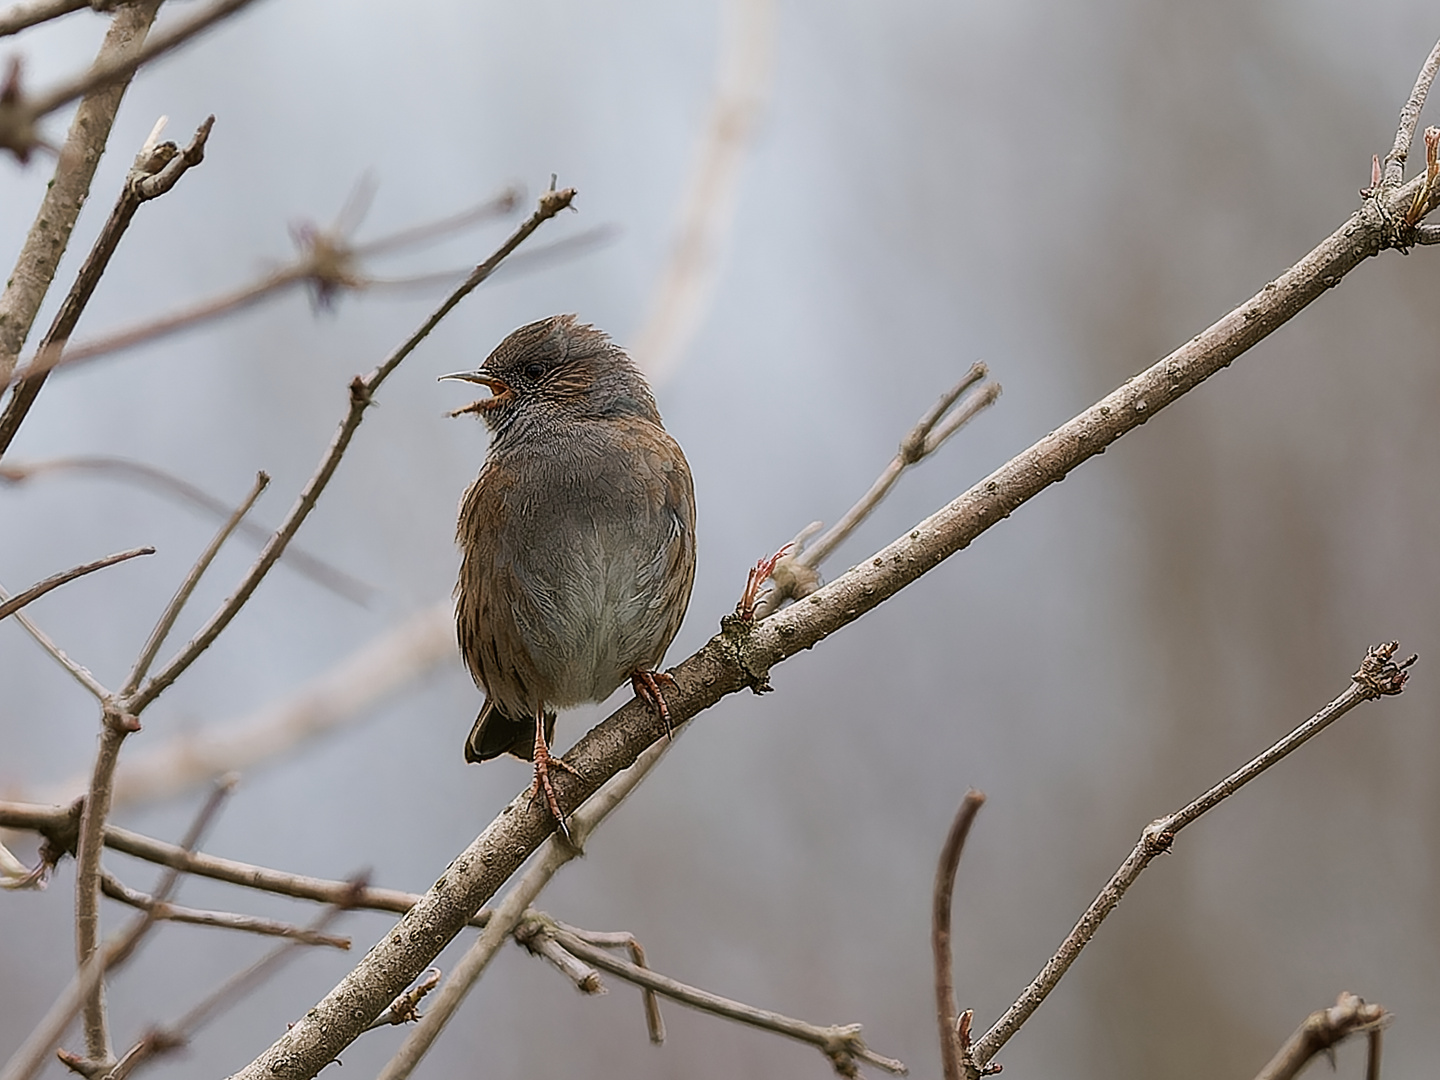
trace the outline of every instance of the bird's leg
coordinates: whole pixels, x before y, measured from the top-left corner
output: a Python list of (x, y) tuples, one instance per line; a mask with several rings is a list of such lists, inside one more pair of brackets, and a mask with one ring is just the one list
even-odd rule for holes
[(673, 731), (670, 714), (661, 687), (662, 682), (673, 688), (675, 684), (674, 678), (666, 672), (642, 670), (638, 670), (631, 675), (632, 686), (637, 697), (653, 707), (665, 724), (667, 738), (673, 738)]
[(533, 756), (535, 777), (531, 792), (531, 800), (543, 791), (546, 803), (557, 823), (558, 829), (567, 842), (571, 840), (570, 834), (550, 779), (549, 766), (553, 763), (575, 774), (576, 770), (561, 759), (551, 757), (544, 733), (544, 717), (542, 712), (536, 717), (536, 731)]

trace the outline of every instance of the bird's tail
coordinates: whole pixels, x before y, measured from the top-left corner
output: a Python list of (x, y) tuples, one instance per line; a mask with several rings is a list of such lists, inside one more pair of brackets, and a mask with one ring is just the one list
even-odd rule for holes
[[(476, 720), (465, 746), (465, 755), (467, 763), (477, 763), (508, 753), (525, 760), (534, 760), (535, 722), (533, 718), (525, 717), (516, 720), (501, 712), (492, 700), (487, 699)], [(546, 711), (544, 715), (546, 744), (552, 743), (556, 714)]]

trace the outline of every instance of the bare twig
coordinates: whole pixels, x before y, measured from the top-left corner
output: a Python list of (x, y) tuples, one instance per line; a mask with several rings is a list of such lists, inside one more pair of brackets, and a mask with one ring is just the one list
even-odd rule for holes
[(114, 554), (95, 561), (77, 566), (49, 577), (11, 598), (0, 603), (0, 619), (7, 617), (50, 591), (75, 579), (93, 572), (136, 557), (154, 554), (154, 547), (141, 547)]
[[(198, 876), (284, 896), (354, 909), (366, 909), (404, 914), (421, 899), (420, 894), (366, 886), (357, 888), (354, 883), (316, 878), (186, 850), (178, 846), (107, 823), (104, 833), (105, 846), (130, 856)], [(45, 856), (52, 865), (66, 853), (75, 852), (83, 800), (72, 806), (49, 806), (0, 800), (0, 828), (33, 831), (45, 837)], [(484, 927), (489, 912), (481, 910), (469, 921), (471, 926)]]
[[(585, 930), (552, 919), (553, 925), (594, 946), (606, 948), (624, 948), (629, 952), (632, 964), (641, 969), (649, 970), (644, 949), (638, 939), (628, 931), (612, 932), (597, 932)], [(658, 997), (652, 989), (640, 985), (643, 1007), (650, 1043), (661, 1046), (665, 1040), (665, 1025), (660, 1011)]]
[[(200, 508), (223, 521), (231, 514), (233, 507), (199, 487), (169, 472), (145, 463), (108, 455), (80, 455), (22, 462), (12, 459), (0, 465), (0, 482), (18, 484), (35, 478), (66, 471), (92, 472), (104, 477), (126, 481)], [(282, 557), (282, 562), (318, 584), (358, 604), (365, 605), (376, 593), (375, 587), (341, 570), (296, 544), (290, 544)], [(260, 547), (269, 540), (274, 530), (247, 518), (239, 524), (235, 533)]]
[(598, 974), (593, 967), (585, 963), (558, 944), (552, 932), (553, 921), (543, 914), (532, 909), (524, 915), (515, 928), (512, 935), (516, 942), (532, 954), (546, 960), (577, 987), (580, 992), (592, 995), (605, 994), (606, 990)]
[(1440, 42), (1438, 40), (1419, 72), (1411, 94), (1401, 111), (1394, 142), (1383, 163), (1383, 183), (1385, 188), (1398, 188), (1403, 181), (1405, 165), (1418, 121), (1430, 88), (1440, 67)]
[(1398, 694), (1403, 690), (1414, 655), (1397, 665), (1392, 659), (1399, 643), (1391, 642), (1370, 648), (1347, 689), (1313, 716), (1245, 765), (1181, 809), (1146, 826), (1135, 848), (1080, 918), (1058, 950), (1032, 982), (976, 1045), (975, 1058), (984, 1067), (1047, 997), (1131, 885), (1155, 856), (1169, 851), (1179, 831), (1304, 744), (1357, 705), (1384, 695)]
[[(229, 978), (171, 1025), (151, 1028), (122, 1058), (106, 1076), (106, 1080), (124, 1080), (142, 1063), (152, 1057), (186, 1045), (198, 1029), (218, 1016), (279, 970), (305, 942), (297, 938), (279, 945), (257, 961)], [(341, 903), (327, 908), (304, 931), (310, 935), (321, 935), (327, 926), (348, 909), (348, 905)], [(353, 893), (364, 889), (363, 877), (357, 877), (350, 884)]]
[(41, 344), (36, 355), (48, 361), (38, 366), (32, 361), (18, 380), (0, 420), (0, 457), (6, 451), (44, 384), (49, 369), (60, 356), (139, 206), (169, 190), (187, 170), (200, 162), (214, 120), (213, 116), (202, 123), (188, 146), (181, 150), (171, 142), (158, 143), (159, 134), (165, 123), (163, 117), (136, 157), (115, 204)]
[[(21, 610), (13, 613), (15, 619), (38, 644), (90, 693), (103, 703), (111, 694), (94, 676), (89, 670), (72, 659)], [(7, 601), (10, 595), (0, 586), (0, 601)]]
[(32, 0), (15, 4), (0, 13), (0, 37), (9, 36), (34, 26), (90, 6), (89, 0)]
[(793, 551), (779, 559), (773, 568), (773, 587), (761, 596), (755, 607), (755, 617), (765, 619), (787, 600), (804, 598), (821, 586), (819, 566), (878, 506), (905, 470), (928, 457), (975, 415), (995, 402), (1002, 392), (999, 383), (990, 383), (966, 397), (967, 392), (987, 378), (990, 372), (984, 362), (976, 362), (956, 385), (945, 392), (918, 421), (902, 441), (896, 455), (860, 500), (830, 529), (812, 544), (806, 544), (807, 538), (822, 527), (818, 521), (809, 525), (792, 542)]
[(1390, 1020), (1390, 1014), (1379, 1005), (1367, 1003), (1357, 996), (1343, 991), (1333, 1006), (1310, 1015), (1257, 1076), (1255, 1080), (1292, 1080), (1313, 1057), (1328, 1050), (1351, 1035), (1363, 1032), (1369, 1034), (1371, 1041), (1370, 1063), (1378, 1069), (1378, 1048), (1380, 1031)]
[(429, 968), (415, 984), (400, 995), (377, 1017), (368, 1030), (372, 1030), (379, 1027), (397, 1025), (418, 1021), (421, 1017), (418, 1008), (420, 1001), (439, 984), (442, 974), (439, 968)]
[(334, 473), (375, 394), (384, 381), (452, 309), (490, 275), (505, 258), (547, 220), (572, 204), (574, 189), (552, 190), (543, 194), (534, 213), (437, 308), (416, 331), (367, 376), (354, 378), (350, 386), (350, 406), (316, 471), (305, 486), (293, 508), (237, 588), (212, 617), (164, 668), (131, 695), (130, 707), (138, 712), (162, 693), (212, 643), (246, 603), (313, 508)]
[(902, 1062), (879, 1055), (866, 1047), (860, 1036), (861, 1026), (857, 1024), (823, 1027), (743, 1004), (679, 982), (615, 957), (575, 935), (557, 928), (554, 932), (558, 941), (570, 952), (602, 969), (678, 1002), (745, 1024), (780, 1034), (819, 1047), (842, 1075), (855, 1075), (854, 1061), (862, 1061), (901, 1076), (908, 1071)]
[(962, 1061), (956, 1028), (957, 1010), (954, 991), (951, 938), (953, 889), (963, 847), (974, 819), (986, 799), (982, 792), (971, 789), (964, 797), (942, 847), (933, 889), (932, 922), (932, 952), (943, 1070), (946, 1080), (962, 1080)]
[(251, 491), (220, 528), (192, 566), (174, 595), (163, 611), (134, 664), (120, 692), (122, 698), (133, 693), (147, 673), (154, 659), (195, 588), (221, 548), (250, 510), (268, 485), (271, 478), (262, 470), (257, 475)]
[[(74, 1017), (97, 992), (102, 992), (104, 972), (127, 958), (156, 921), (151, 912), (144, 912), (131, 921), (116, 938), (95, 949), (81, 964), (76, 974), (45, 1016), (0, 1070), (0, 1080), (27, 1080), (42, 1068), (51, 1052)], [(230, 788), (219, 784), (196, 818), (182, 843), (185, 850), (194, 849)], [(81, 1071), (99, 1071), (115, 1063), (111, 1052), (107, 1052), (100, 1056), (89, 1050), (84, 1058), (68, 1055), (81, 1065)], [(159, 903), (167, 901), (181, 874), (173, 869), (164, 874), (153, 893)], [(87, 1019), (87, 1045), (91, 1036)]]
[(152, 896), (126, 886), (111, 874), (102, 870), (101, 885), (104, 896), (143, 911), (152, 911), (158, 921), (167, 921), (228, 929), (261, 935), (293, 939), (303, 944), (331, 947), (346, 950), (350, 949), (350, 938), (323, 934), (276, 920), (236, 913), (193, 909), (159, 901)]
[[(53, 278), (107, 142), (126, 84), (121, 82), (87, 95), (78, 107), (49, 185), (0, 299), (0, 383), (8, 383), (20, 351)], [(161, 0), (146, 0), (121, 7), (116, 13), (97, 56), (97, 65), (133, 55), (141, 46)], [(6, 133), (6, 106), (0, 103), (0, 146), (27, 146), (34, 141), (33, 118), (19, 112), (19, 104), (9, 107), (17, 129)]]

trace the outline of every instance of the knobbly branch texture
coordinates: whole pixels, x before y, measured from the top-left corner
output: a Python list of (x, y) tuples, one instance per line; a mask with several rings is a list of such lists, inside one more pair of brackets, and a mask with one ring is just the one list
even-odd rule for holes
[[(1367, 258), (1413, 241), (1413, 226), (1407, 234), (1402, 219), (1424, 177), (1370, 196), (1344, 224), (1296, 264), (1219, 321), (1014, 458), (906, 534), (799, 603), (755, 624), (726, 619), (721, 633), (673, 671), (676, 687), (667, 697), (673, 723), (682, 723), (734, 691), (765, 688), (771, 667), (849, 624), (949, 557), (1053, 483), (1219, 371), (1301, 311)], [(522, 795), (512, 802), (454, 862), (421, 902), (323, 1000), (236, 1077), (252, 1080), (314, 1076), (341, 1053), (427, 966), (468, 920), (538, 847), (554, 826), (546, 812)], [(561, 802), (575, 807), (665, 732), (644, 704), (632, 700), (587, 734), (566, 757), (578, 775), (557, 777)]]

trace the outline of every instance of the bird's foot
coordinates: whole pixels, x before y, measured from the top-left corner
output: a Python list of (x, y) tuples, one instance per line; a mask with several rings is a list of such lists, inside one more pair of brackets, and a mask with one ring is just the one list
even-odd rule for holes
[(530, 801), (543, 793), (546, 804), (557, 823), (558, 830), (568, 843), (573, 842), (550, 777), (550, 766), (556, 766), (578, 777), (578, 770), (567, 762), (551, 755), (543, 733), (543, 724), (538, 723), (534, 749), (534, 771), (535, 777), (530, 793)]
[(662, 683), (674, 689), (675, 679), (665, 672), (640, 670), (631, 675), (632, 686), (637, 697), (651, 706), (658, 714), (665, 724), (667, 738), (673, 738), (673, 730), (670, 714), (661, 687)]

